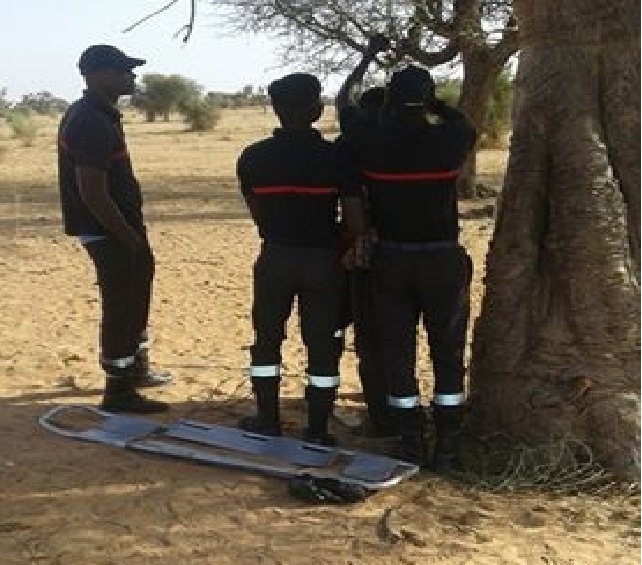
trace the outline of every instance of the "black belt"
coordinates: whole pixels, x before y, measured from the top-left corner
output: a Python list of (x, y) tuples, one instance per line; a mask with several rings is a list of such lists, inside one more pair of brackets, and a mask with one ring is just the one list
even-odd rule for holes
[(398, 242), (381, 240), (376, 244), (381, 248), (386, 249), (408, 251), (429, 251), (450, 248), (455, 248), (459, 246), (458, 241), (453, 240), (434, 242)]

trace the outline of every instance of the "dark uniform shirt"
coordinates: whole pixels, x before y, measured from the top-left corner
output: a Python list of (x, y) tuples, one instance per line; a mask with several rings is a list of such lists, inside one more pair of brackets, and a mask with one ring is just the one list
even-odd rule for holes
[(75, 170), (76, 166), (85, 166), (106, 171), (109, 194), (127, 222), (135, 229), (139, 231), (143, 228), (141, 189), (133, 173), (131, 163), (125, 142), (120, 113), (114, 108), (87, 91), (83, 97), (71, 105), (61, 120), (58, 142), (59, 184), (62, 211), (65, 233), (69, 235), (106, 235), (106, 230), (94, 217), (82, 200), (80, 196)]
[(427, 243), (458, 240), (457, 190), (456, 185), (459, 170), (474, 142), (474, 130), (457, 110), (448, 109), (448, 118), (436, 124), (428, 122), (412, 123), (389, 119), (380, 122), (362, 121), (345, 132), (345, 139), (362, 173), (372, 222), (380, 240), (404, 243)]
[(338, 202), (340, 197), (362, 196), (359, 174), (334, 144), (325, 140), (317, 130), (295, 131), (276, 129), (272, 137), (257, 142), (247, 147), (240, 156), (237, 163), (237, 173), (244, 198), (251, 197), (254, 202), (259, 235), (266, 242), (286, 245), (325, 248), (337, 246), (339, 229)]

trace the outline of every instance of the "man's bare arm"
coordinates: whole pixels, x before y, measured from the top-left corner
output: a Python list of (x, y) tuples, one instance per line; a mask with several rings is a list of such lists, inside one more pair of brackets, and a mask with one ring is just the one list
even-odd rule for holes
[(335, 105), (337, 112), (349, 106), (357, 106), (357, 90), (361, 85), (363, 78), (368, 67), (379, 52), (387, 50), (390, 46), (389, 40), (380, 33), (370, 38), (367, 48), (363, 55), (361, 60), (352, 72), (348, 76), (340, 88), (335, 100)]

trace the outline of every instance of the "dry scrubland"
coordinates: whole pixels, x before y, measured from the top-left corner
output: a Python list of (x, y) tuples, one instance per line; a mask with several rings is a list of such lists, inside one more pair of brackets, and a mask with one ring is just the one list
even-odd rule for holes
[[(61, 235), (55, 172), (55, 120), (43, 119), (34, 146), (25, 147), (11, 137), (6, 125), (0, 128), (0, 291), (2, 295), (0, 374), (0, 560), (4, 565), (31, 563), (207, 563), (364, 564), (371, 563), (546, 564), (639, 563), (639, 499), (613, 494), (602, 498), (529, 492), (491, 493), (424, 474), (398, 487), (381, 492), (361, 505), (308, 507), (288, 497), (283, 482), (222, 469), (202, 467), (59, 438), (40, 430), (35, 420), (46, 408), (59, 403), (97, 403), (102, 383), (96, 362), (98, 302), (91, 265), (73, 241)], [(174, 404), (167, 419), (185, 417), (230, 424), (252, 407), (245, 371), (251, 334), (249, 311), (251, 265), (258, 243), (235, 186), (234, 167), (236, 155), (247, 142), (268, 133), (275, 124), (271, 114), (258, 109), (227, 110), (215, 132), (189, 135), (180, 122), (145, 124), (132, 114), (126, 117), (130, 151), (145, 193), (148, 223), (158, 262), (151, 330), (155, 362), (176, 372), (177, 383), (153, 394)], [(473, 292), (474, 316), (480, 308), (484, 257), (492, 229), (492, 216), (479, 212), (494, 202), (463, 203), (463, 239), (477, 263)], [(284, 407), (288, 428), (296, 435), (303, 420), (302, 383), (303, 351), (293, 326), (285, 350)], [(354, 416), (359, 410), (353, 351), (345, 353), (339, 413)], [(481, 181), (499, 187), (506, 162), (506, 152), (481, 153)], [(346, 445), (371, 450), (385, 449), (381, 443), (351, 438), (337, 419), (332, 425)], [(429, 386), (431, 375), (423, 349), (418, 370)], [(324, 131), (333, 132), (331, 115), (320, 124)]]

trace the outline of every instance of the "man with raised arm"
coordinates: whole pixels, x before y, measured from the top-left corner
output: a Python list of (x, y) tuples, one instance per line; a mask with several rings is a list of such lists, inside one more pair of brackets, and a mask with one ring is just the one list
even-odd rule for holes
[[(359, 120), (359, 127), (350, 127), (344, 134), (363, 176), (370, 219), (377, 238), (371, 262), (371, 272), (378, 343), (381, 349), (389, 407), (398, 425), (400, 457), (443, 473), (460, 468), (459, 441), (465, 397), (463, 360), (469, 309), (469, 286), (472, 270), (471, 260), (459, 241), (456, 179), (466, 156), (473, 146), (476, 132), (464, 115), (435, 98), (435, 85), (429, 71), (411, 64), (393, 73), (387, 87), (386, 104), (381, 121)], [(427, 457), (424, 434), (425, 418), (416, 371), (417, 325), (421, 319), (426, 331), (434, 373), (434, 391), (432, 396), (436, 441), (432, 458)], [(427, 119), (430, 113), (437, 119)]]

